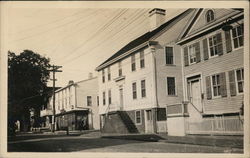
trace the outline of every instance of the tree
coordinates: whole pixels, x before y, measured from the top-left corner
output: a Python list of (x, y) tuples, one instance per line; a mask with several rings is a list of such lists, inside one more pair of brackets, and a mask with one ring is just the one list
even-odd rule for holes
[(45, 96), (44, 92), (47, 88), (47, 84), (49, 77), (50, 59), (42, 56), (30, 50), (25, 50), (18, 55), (12, 52), (8, 51), (8, 128), (13, 128), (15, 120), (20, 120), (21, 124), (21, 130), (26, 131), (28, 130), (29, 123), (30, 117), (30, 109), (35, 109), (35, 111), (40, 110), (41, 105), (44, 104), (44, 96)]

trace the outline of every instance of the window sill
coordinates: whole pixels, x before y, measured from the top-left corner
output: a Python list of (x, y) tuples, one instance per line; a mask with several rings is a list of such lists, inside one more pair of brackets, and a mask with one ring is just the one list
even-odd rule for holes
[(237, 48), (234, 48), (234, 45), (231, 52), (228, 52), (229, 53), (234, 52), (232, 51), (236, 51), (244, 48), (244, 45)]
[(174, 64), (165, 64), (165, 66), (169, 66), (176, 67), (176, 65)]
[(178, 97), (178, 95), (167, 95), (167, 97)]

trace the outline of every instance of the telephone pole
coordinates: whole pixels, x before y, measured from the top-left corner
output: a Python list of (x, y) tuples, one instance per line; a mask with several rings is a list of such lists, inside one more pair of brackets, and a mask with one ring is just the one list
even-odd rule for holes
[(53, 108), (52, 123), (52, 132), (56, 131), (55, 130), (55, 81), (56, 81), (55, 77), (55, 73), (58, 72), (62, 72), (62, 70), (58, 70), (63, 67), (61, 66), (57, 66), (53, 65), (51, 70), (48, 71), (52, 71), (53, 75), (53, 80), (52, 78), (53, 84)]

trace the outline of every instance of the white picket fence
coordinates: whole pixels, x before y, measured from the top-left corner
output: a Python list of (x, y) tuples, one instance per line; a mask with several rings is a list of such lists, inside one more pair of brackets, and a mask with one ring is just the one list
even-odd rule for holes
[(185, 123), (186, 133), (189, 134), (224, 134), (239, 135), (243, 135), (243, 118), (241, 118), (240, 116), (226, 117), (222, 117), (224, 116), (220, 117), (214, 117), (204, 118), (199, 122), (192, 122), (187, 119)]

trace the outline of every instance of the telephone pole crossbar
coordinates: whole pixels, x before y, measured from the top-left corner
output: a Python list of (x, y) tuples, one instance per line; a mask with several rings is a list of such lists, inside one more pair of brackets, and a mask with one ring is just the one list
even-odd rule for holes
[(58, 70), (63, 67), (61, 66), (57, 66), (53, 65), (52, 67), (53, 68), (48, 71), (51, 71), (53, 74), (53, 80), (52, 78), (53, 84), (53, 106), (52, 110), (53, 108), (52, 123), (52, 132), (55, 132), (55, 81), (56, 81), (55, 77), (55, 73), (58, 72), (62, 72), (62, 70)]

